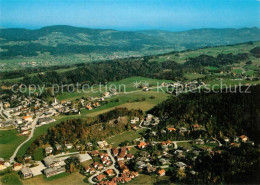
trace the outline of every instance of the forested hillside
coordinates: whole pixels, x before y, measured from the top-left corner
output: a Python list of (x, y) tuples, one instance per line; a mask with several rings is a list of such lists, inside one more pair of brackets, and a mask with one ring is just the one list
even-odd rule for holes
[[(158, 132), (165, 129), (170, 126), (177, 128), (184, 126), (190, 128), (191, 132), (183, 135), (182, 139), (211, 138), (209, 137), (217, 138), (224, 144), (224, 137), (233, 138), (245, 134), (250, 138), (250, 140), (255, 142), (254, 146), (242, 143), (239, 147), (224, 145), (215, 151), (206, 150), (195, 160), (191, 161), (187, 160), (186, 162), (190, 162), (195, 172), (199, 172), (194, 175), (188, 174), (187, 170), (178, 172), (173, 168), (169, 170), (168, 174), (171, 178), (171, 181), (175, 183), (194, 184), (259, 184), (260, 179), (258, 174), (260, 162), (258, 145), (260, 141), (259, 133), (260, 113), (260, 85), (252, 87), (246, 92), (247, 87), (241, 88), (241, 93), (237, 90), (236, 94), (234, 88), (232, 92), (226, 92), (225, 89), (221, 92), (215, 93), (195, 93), (183, 94), (177, 97), (172, 97), (149, 112), (164, 118), (164, 122), (157, 127)], [(181, 139), (180, 137), (176, 138), (171, 132), (166, 134), (160, 134), (157, 139), (159, 140), (176, 139)], [(194, 131), (193, 128), (194, 123), (200, 125), (207, 130), (204, 131)]]
[(39, 137), (32, 143), (26, 153), (33, 153), (37, 149), (42, 146), (47, 144), (51, 144), (53, 146), (58, 143), (63, 144), (67, 143), (71, 143), (75, 145), (80, 144), (85, 147), (90, 140), (96, 148), (96, 142), (107, 138), (110, 136), (118, 134), (129, 129), (130, 129), (129, 119), (134, 116), (142, 118), (144, 113), (140, 110), (129, 110), (125, 108), (118, 108), (109, 112), (93, 118), (80, 119), (68, 120), (59, 124), (56, 126), (49, 129), (47, 133)]
[(177, 127), (188, 125), (191, 129), (193, 124), (199, 124), (205, 126), (209, 137), (225, 138), (223, 136), (233, 137), (231, 136), (246, 134), (253, 140), (258, 143), (260, 142), (259, 134), (260, 100), (260, 85), (249, 87), (246, 86), (229, 89), (222, 89), (222, 93), (220, 90), (216, 93), (212, 92), (208, 93), (207, 92), (182, 94), (176, 97), (172, 97), (168, 100), (160, 104), (151, 110), (150, 113), (157, 115), (161, 117), (165, 117), (164, 125), (158, 127), (159, 130), (164, 128), (168, 125), (173, 125)]
[(50, 26), (35, 30), (21, 29), (17, 29), (13, 28), (0, 30), (1, 45), (1, 59), (9, 59), (15, 57), (31, 57), (46, 53), (55, 56), (73, 54), (89, 54), (94, 53), (107, 54), (111, 54), (114, 52), (125, 52), (126, 54), (131, 51), (138, 51), (142, 56), (142, 52), (146, 52), (146, 54), (152, 54), (157, 50), (160, 52), (168, 50), (166, 49), (177, 50), (194, 49), (209, 46), (232, 44), (260, 40), (260, 30), (256, 28), (230, 29), (201, 29), (178, 32), (154, 31), (127, 31), (107, 30), (83, 28), (79, 28), (70, 26)]

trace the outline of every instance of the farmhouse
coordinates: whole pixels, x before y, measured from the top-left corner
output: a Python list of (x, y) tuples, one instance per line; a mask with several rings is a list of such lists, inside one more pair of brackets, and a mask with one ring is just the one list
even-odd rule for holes
[(22, 169), (23, 165), (19, 163), (15, 163), (13, 166), (13, 170), (16, 171), (18, 171)]

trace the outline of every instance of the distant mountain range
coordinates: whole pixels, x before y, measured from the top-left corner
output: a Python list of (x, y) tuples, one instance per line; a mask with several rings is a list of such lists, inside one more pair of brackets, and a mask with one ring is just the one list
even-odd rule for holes
[(154, 54), (155, 51), (160, 50), (160, 52), (172, 50), (176, 50), (195, 49), (208, 46), (226, 45), (260, 40), (260, 28), (224, 29), (200, 29), (177, 32), (173, 32), (157, 30), (139, 31), (120, 31), (108, 29), (97, 29), (81, 28), (62, 25), (60, 26), (50, 26), (39, 29), (32, 30), (16, 28), (0, 29), (0, 54), (3, 59), (23, 56), (24, 57), (37, 56), (42, 53), (47, 52), (54, 56), (72, 54), (92, 54), (90, 53), (110, 54), (114, 52), (128, 52), (132, 51), (149, 54)]

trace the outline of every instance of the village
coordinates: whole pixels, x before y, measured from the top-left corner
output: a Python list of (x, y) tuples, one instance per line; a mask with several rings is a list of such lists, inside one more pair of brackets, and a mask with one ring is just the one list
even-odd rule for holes
[[(160, 133), (155, 129), (161, 122), (160, 118), (148, 113), (143, 121), (138, 117), (134, 117), (130, 120), (131, 128), (135, 131), (142, 129), (146, 130), (144, 137), (135, 139), (135, 142), (126, 143), (125, 146), (114, 146), (104, 141), (98, 141), (94, 147), (92, 142), (87, 142), (87, 146), (77, 145), (70, 143), (58, 143), (50, 145), (44, 148), (45, 154), (45, 158), (41, 161), (35, 161), (30, 154), (26, 154), (23, 159), (23, 163), (14, 162), (3, 159), (0, 159), (0, 170), (12, 167), (12, 170), (18, 171), (22, 179), (32, 178), (39, 175), (43, 175), (48, 178), (59, 174), (64, 173), (68, 170), (66, 166), (67, 160), (71, 158), (76, 158), (81, 165), (81, 169), (80, 173), (88, 178), (89, 183), (94, 184), (111, 184), (126, 183), (137, 177), (140, 173), (151, 174), (158, 176), (164, 176), (170, 173), (169, 169), (177, 171), (185, 170), (186, 174), (193, 175), (200, 172), (195, 171), (192, 166), (192, 162), (200, 155), (204, 153), (209, 153), (212, 155), (221, 153), (222, 147), (238, 147), (242, 142), (250, 145), (254, 145), (254, 141), (250, 141), (248, 137), (244, 135), (231, 137), (223, 137), (222, 141), (215, 138), (201, 138), (185, 140), (185, 133), (191, 132), (190, 128), (184, 127), (177, 128), (173, 127), (168, 127), (159, 131)], [(42, 113), (36, 111), (35, 115), (46, 121), (36, 123), (40, 124), (48, 124), (48, 118), (59, 113), (54, 107), (64, 108), (56, 101), (47, 109), (42, 108)], [(152, 138), (160, 134), (168, 135), (172, 134), (180, 136), (180, 140), (167, 140), (161, 141)], [(192, 127), (192, 131), (201, 131), (206, 129), (204, 127), (195, 123)], [(32, 122), (34, 115), (31, 115), (31, 119), (23, 120), (21, 124), (27, 124)], [(86, 161), (89, 161), (88, 165), (84, 165)], [(41, 101), (43, 105), (47, 104)], [(36, 102), (39, 106), (40, 102)], [(35, 101), (31, 98), (30, 101)], [(8, 105), (4, 104), (5, 108)], [(44, 111), (48, 110), (47, 114)]]
[[(24, 94), (14, 94), (10, 97), (6, 95), (1, 95), (1, 99), (6, 98), (4, 101), (0, 101), (0, 128), (15, 128), (23, 135), (29, 135), (32, 128), (32, 124), (33, 120), (37, 117), (38, 118), (37, 122), (36, 127), (54, 122), (56, 121), (54, 116), (62, 115), (81, 114), (82, 109), (92, 110), (101, 106), (107, 103), (106, 99), (119, 95), (119, 93), (116, 89), (112, 88), (108, 91), (103, 92), (100, 96), (92, 97), (82, 98), (78, 100), (70, 101), (57, 101), (56, 98), (50, 102), (45, 101), (41, 99), (36, 96), (24, 96)], [(149, 91), (153, 89), (160, 88), (166, 88), (166, 93), (177, 95), (182, 92), (195, 90), (205, 85), (205, 83), (194, 80), (186, 83), (182, 82), (162, 83), (155, 87), (149, 87), (149, 84), (141, 84), (136, 88), (140, 89), (132, 92), (145, 91)]]
[[(199, 172), (193, 169), (192, 164), (198, 157), (204, 153), (209, 153), (212, 155), (221, 153), (223, 147), (239, 147), (242, 142), (251, 145), (255, 144), (246, 135), (218, 138), (209, 138), (201, 136), (197, 138), (187, 136), (193, 132), (206, 132), (206, 128), (198, 123), (194, 123), (191, 127), (187, 125), (177, 126), (174, 124), (158, 130), (158, 126), (163, 122), (167, 115), (159, 118), (151, 114), (146, 114), (145, 118), (133, 117), (129, 120), (131, 130), (137, 132), (144, 129), (143, 135), (133, 141), (122, 141), (121, 145), (114, 146), (105, 140), (94, 143), (88, 142), (84, 147), (82, 144), (62, 143), (49, 143), (44, 149), (44, 158), (40, 161), (34, 160), (32, 154), (25, 154), (19, 163), (15, 159), (19, 148), (23, 143), (19, 146), (10, 159), (0, 159), (0, 170), (4, 170), (8, 168), (18, 172), (22, 179), (32, 178), (36, 176), (43, 175), (48, 178), (68, 171), (67, 167), (68, 159), (72, 158), (76, 158), (79, 163), (80, 169), (80, 173), (88, 178), (88, 182), (92, 184), (111, 184), (126, 183), (143, 173), (158, 176), (166, 176), (173, 171), (180, 172), (185, 170), (186, 174), (193, 176)], [(49, 102), (40, 99), (36, 96), (28, 97), (16, 94), (0, 102), (0, 127), (3, 129), (16, 129), (22, 135), (29, 136), (28, 139), (33, 137), (34, 128), (56, 122), (56, 116), (65, 115), (80, 115), (83, 108), (90, 111), (105, 104), (108, 98), (119, 95), (119, 94), (114, 88), (108, 92), (104, 92), (100, 96), (83, 98), (71, 101), (59, 101), (55, 98)], [(194, 90), (199, 88), (205, 86), (205, 82), (193, 80), (189, 82), (175, 82), (161, 83), (159, 88), (167, 88), (167, 93), (177, 95), (181, 93)], [(138, 91), (151, 91), (154, 87), (141, 84)], [(163, 135), (168, 136), (163, 139)]]

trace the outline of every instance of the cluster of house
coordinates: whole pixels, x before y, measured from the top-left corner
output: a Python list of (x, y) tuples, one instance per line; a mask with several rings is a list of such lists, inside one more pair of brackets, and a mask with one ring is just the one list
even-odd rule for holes
[(240, 145), (240, 143), (246, 143), (250, 145), (254, 146), (254, 141), (252, 141), (245, 135), (240, 135), (242, 136), (237, 137), (239, 136), (225, 137), (223, 138), (224, 142), (225, 145), (229, 145), (231, 147), (239, 147)]
[[(114, 185), (126, 183), (130, 181), (136, 177), (140, 175), (138, 174), (140, 173), (132, 171), (128, 171), (123, 173), (123, 171), (117, 178), (115, 175), (115, 173), (113, 169), (109, 169), (104, 172), (106, 173), (98, 174), (100, 175), (96, 176), (96, 179), (99, 185)], [(113, 177), (114, 175), (115, 177)]]
[(142, 124), (145, 126), (155, 126), (159, 124), (160, 122), (160, 121), (159, 117), (157, 117), (151, 114), (147, 114), (146, 118), (145, 119)]
[[(180, 147), (176, 149), (174, 149), (172, 141), (163, 141), (161, 142), (155, 142), (147, 143), (143, 144), (141, 148), (142, 150), (135, 159), (135, 163), (139, 171), (144, 171), (148, 173), (154, 173), (158, 175), (159, 176), (164, 176), (166, 172), (165, 172), (164, 168), (168, 168), (172, 163), (173, 159), (175, 159), (175, 161), (173, 165), (178, 169), (183, 169), (190, 166), (184, 163), (183, 161), (186, 161), (186, 158), (188, 155), (183, 155), (188, 151), (193, 152), (193, 150), (186, 150)], [(156, 145), (161, 145), (162, 150), (159, 151), (156, 155), (157, 156), (151, 156), (147, 149), (147, 152), (146, 149), (150, 146), (154, 146)], [(190, 170), (191, 172), (192, 174), (192, 170)]]
[(30, 129), (31, 129), (33, 120), (34, 120), (34, 117), (38, 116), (39, 118), (38, 123), (37, 121), (37, 126), (42, 126), (40, 125), (48, 124), (55, 121), (56, 120), (50, 117), (58, 115), (63, 112), (63, 109), (67, 109), (71, 110), (68, 105), (63, 104), (59, 103), (55, 100), (55, 102), (50, 105), (46, 102), (38, 98), (30, 97), (26, 98), (26, 97), (21, 98), (16, 95), (11, 96), (11, 101), (15, 101), (14, 100), (18, 101), (17, 106), (11, 108), (10, 103), (6, 102), (4, 102), (4, 108), (3, 113), (7, 118), (7, 120), (1, 123), (0, 126), (3, 127), (11, 126), (15, 127), (23, 134), (28, 134)]
[[(104, 181), (99, 182), (100, 185), (104, 185), (109, 184), (107, 185), (114, 184), (121, 184), (126, 183), (130, 181), (136, 177), (139, 176), (139, 173), (134, 171), (129, 171), (125, 170), (125, 171), (121, 173), (118, 177), (114, 177), (110, 180), (103, 179)], [(102, 173), (101, 175), (103, 175)]]
[(116, 89), (110, 89), (110, 90), (102, 93), (102, 97), (103, 99), (106, 98), (113, 96), (118, 95), (118, 93)]
[[(28, 178), (32, 177), (33, 175), (31, 170), (29, 170), (31, 169), (27, 167), (20, 163), (14, 163), (12, 166), (12, 170), (15, 171), (21, 171), (22, 174), (25, 179)], [(0, 162), (0, 170), (2, 170), (6, 169), (6, 168), (11, 166), (11, 165), (8, 161), (4, 161), (1, 157)]]
[(99, 102), (92, 102), (94, 103), (90, 103), (86, 105), (86, 107), (88, 110), (92, 110), (93, 108), (100, 107), (100, 106)]
[(128, 147), (122, 147), (120, 148), (113, 148), (112, 151), (113, 156), (117, 159), (118, 163), (120, 161), (124, 161), (133, 159), (134, 157), (135, 156), (127, 152), (131, 150), (131, 148), (130, 147), (126, 148)]
[(108, 141), (99, 141), (98, 140), (97, 145), (100, 149), (105, 149), (109, 146), (107, 142)]
[(84, 168), (85, 172), (86, 173), (91, 175), (97, 172), (97, 171), (101, 171), (102, 170), (106, 167), (111, 165), (112, 163), (112, 162), (108, 154), (106, 153), (101, 153), (97, 150), (94, 151), (89, 152), (89, 154), (93, 157), (99, 156), (100, 162), (95, 162), (91, 165)]
[[(134, 155), (128, 154), (127, 150), (128, 151), (131, 149), (129, 148), (123, 147), (121, 148), (113, 148), (112, 151), (113, 156), (117, 159), (117, 163), (116, 167), (120, 170), (120, 172), (119, 176), (114, 176), (117, 174), (115, 174), (113, 169), (109, 169), (105, 171), (106, 174), (106, 175), (101, 174), (97, 176), (96, 177), (97, 182), (99, 182), (99, 184), (119, 184), (126, 183), (130, 181), (139, 175), (139, 173), (134, 171), (130, 171), (125, 162), (134, 158)], [(107, 175), (109, 178), (111, 180), (106, 180), (109, 179), (105, 176)], [(113, 177), (112, 179), (110, 178)]]
[(115, 89), (111, 89), (110, 91), (103, 92), (100, 97), (89, 97), (88, 100), (80, 99), (79, 102), (81, 106), (87, 108), (85, 109), (92, 110), (94, 108), (100, 107), (102, 105), (99, 103), (105, 101), (105, 98), (109, 98), (110, 97), (118, 94), (118, 93)]
[[(65, 143), (63, 147), (61, 144), (55, 144), (55, 146), (54, 146), (56, 151), (60, 151), (64, 149), (69, 150), (75, 147), (74, 146), (74, 145), (70, 143), (66, 143), (66, 145)], [(48, 155), (52, 155), (54, 150), (55, 149), (51, 146), (48, 146), (44, 148), (45, 150), (45, 154)], [(81, 145), (76, 145), (76, 149), (79, 150), (81, 149)]]

